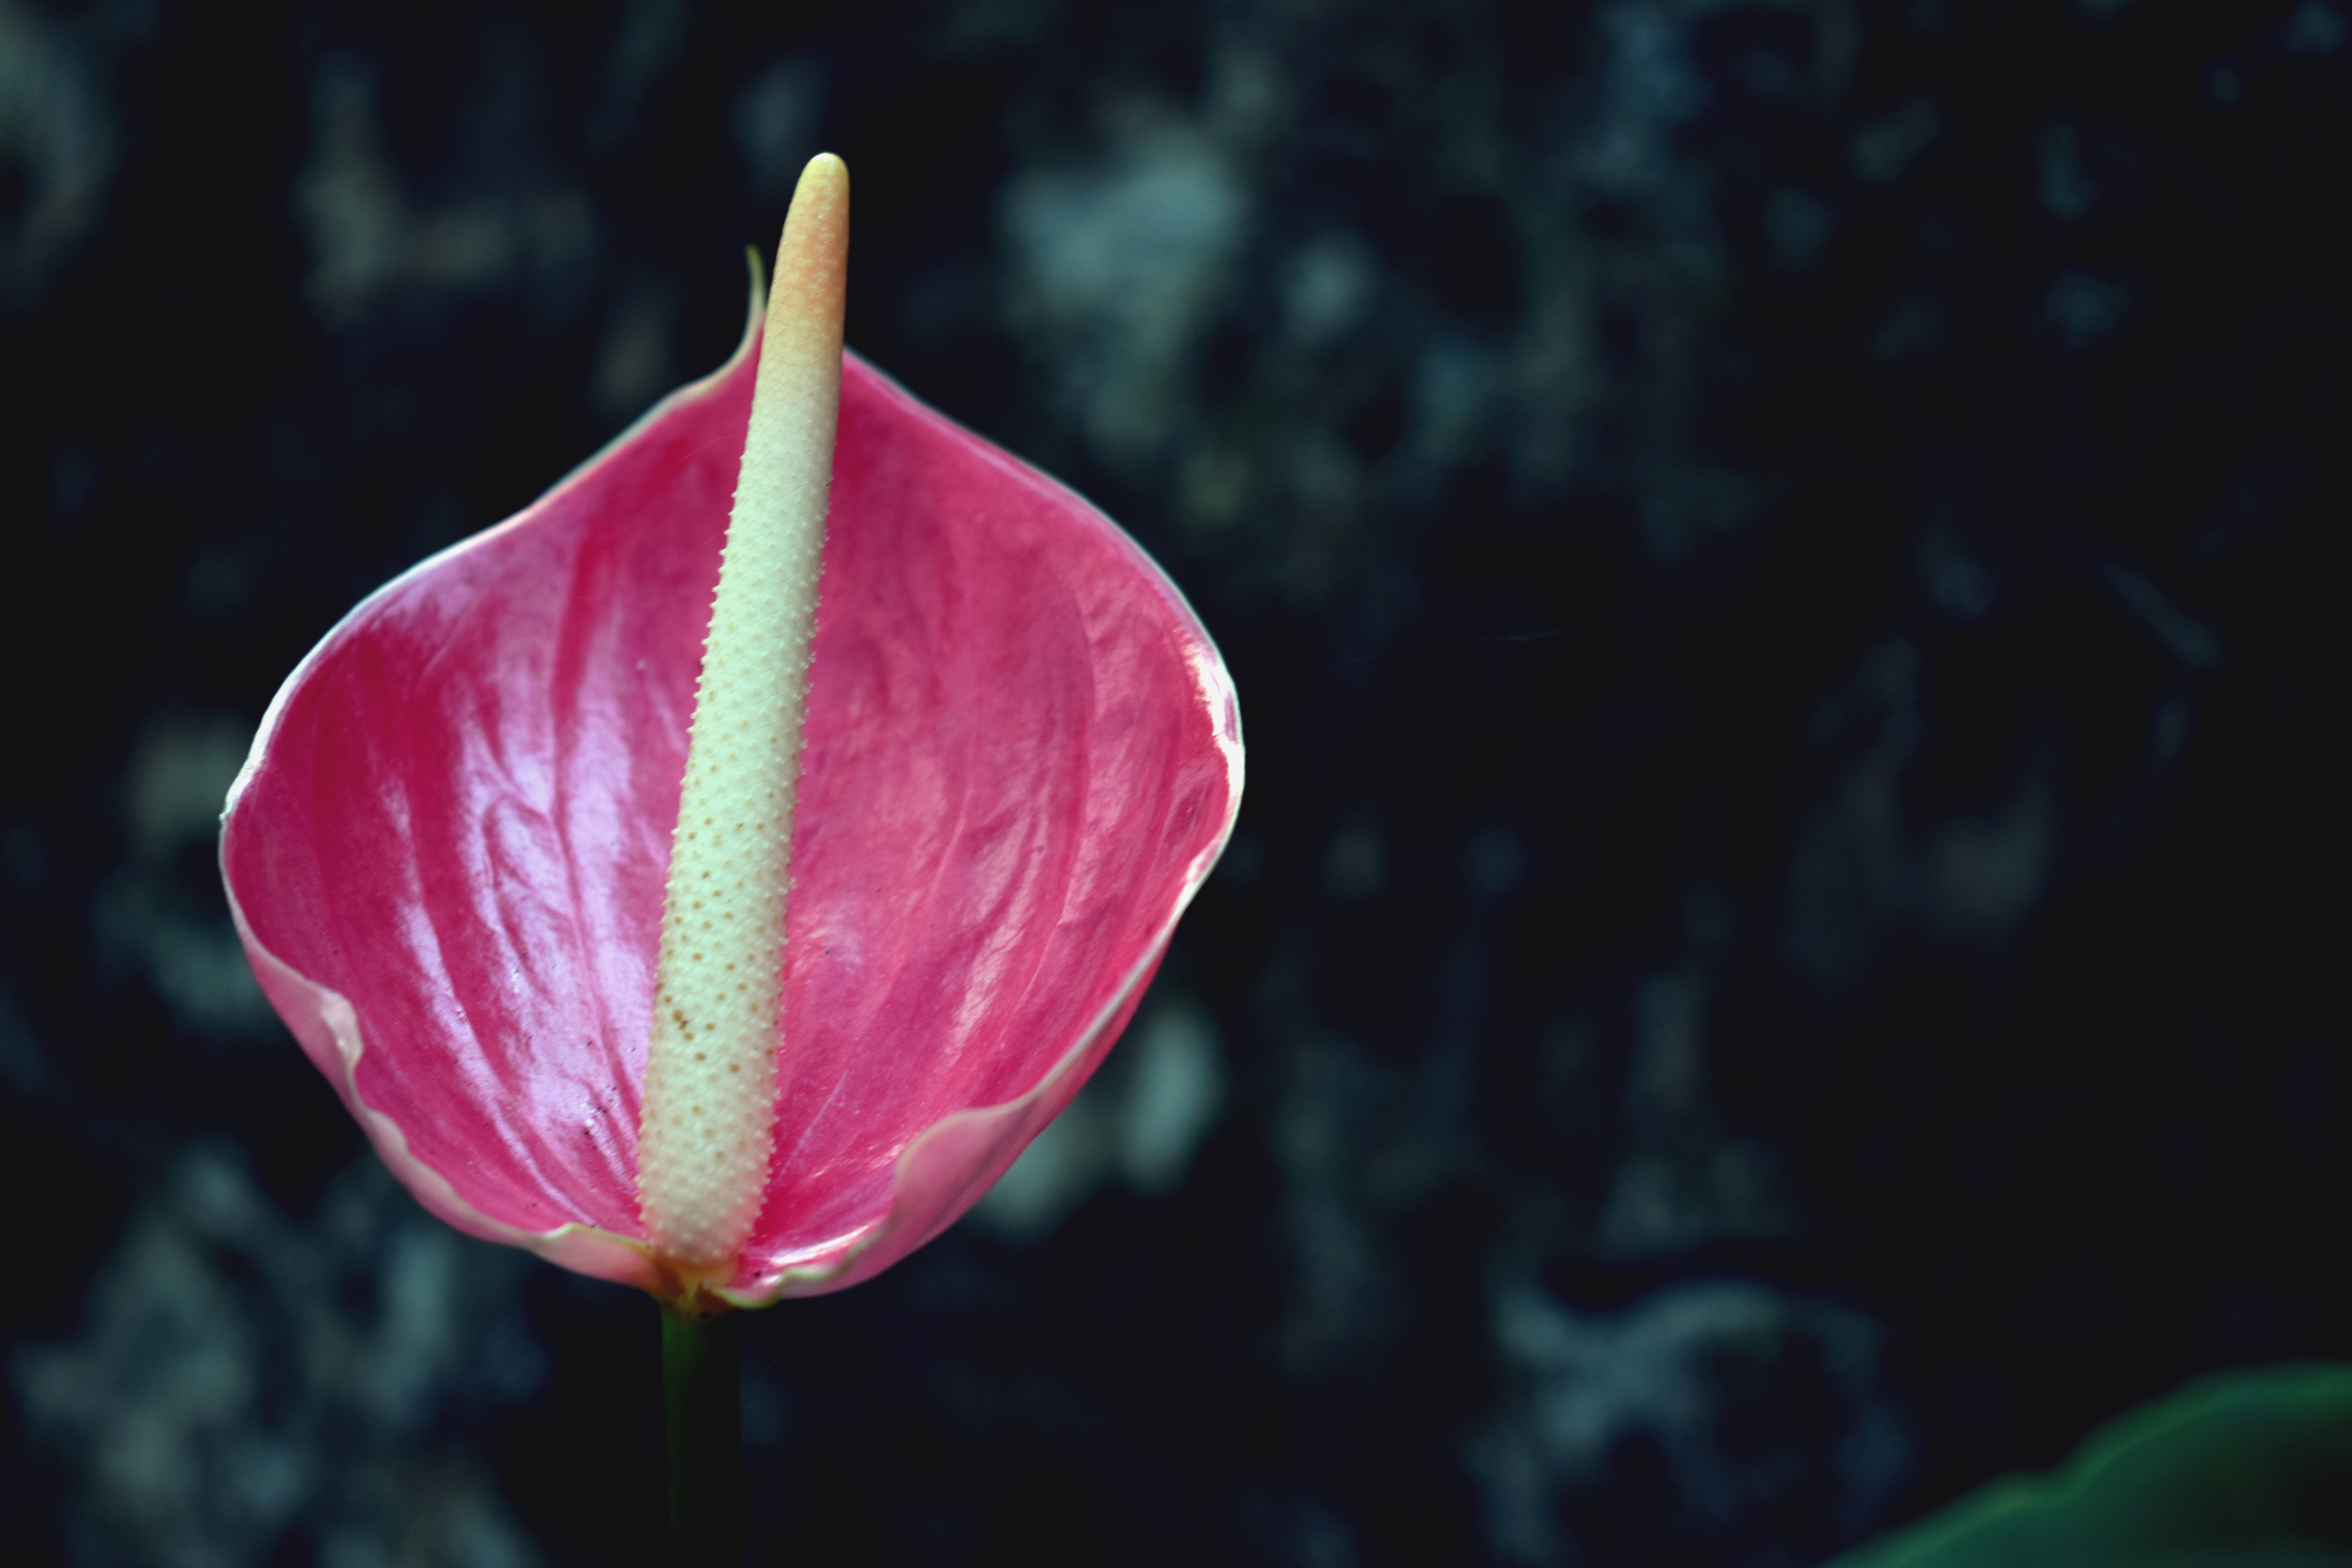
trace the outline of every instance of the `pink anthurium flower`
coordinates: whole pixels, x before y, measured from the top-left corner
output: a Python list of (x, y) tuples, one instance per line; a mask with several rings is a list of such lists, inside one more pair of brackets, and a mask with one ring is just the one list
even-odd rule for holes
[(784, 804), (790, 867), (778, 977), (782, 1022), (765, 1037), (749, 1198), (703, 1242), (656, 1235), (642, 1155), (667, 890), (711, 606), (763, 354), (759, 289), (742, 347), (712, 376), (677, 391), (524, 512), (417, 565), (363, 601), (304, 659), (276, 697), (227, 804), (220, 855), (236, 926), (264, 991), (394, 1171), (425, 1206), (459, 1229), (665, 1296), (749, 1306), (838, 1289), (877, 1273), (951, 1224), (1076, 1092), (1116, 1039), (1232, 829), (1244, 776), (1237, 700), (1216, 649), (1176, 588), (1126, 534), (1074, 493), (931, 411), (856, 357), (838, 355), (837, 268), (831, 342), (840, 385), (796, 808)]

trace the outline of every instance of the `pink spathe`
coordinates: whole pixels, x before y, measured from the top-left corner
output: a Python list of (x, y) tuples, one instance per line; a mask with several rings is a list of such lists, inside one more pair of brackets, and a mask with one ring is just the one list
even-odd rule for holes
[[(1231, 830), (1243, 782), (1238, 704), (1219, 655), (1178, 591), (1130, 539), (1079, 497), (934, 413), (854, 356), (845, 359), (786, 934), (777, 1125), (762, 1210), (723, 1295), (740, 1306), (838, 1289), (883, 1269), (952, 1223), (1066, 1102), (1112, 1045)], [(399, 1177), (428, 1209), (467, 1233), (530, 1247), (571, 1268), (670, 1293), (677, 1286), (645, 1245), (635, 1178), (640, 1100), (667, 861), (700, 654), (755, 378), (759, 315), (730, 363), (673, 396), (522, 514), (421, 564), (366, 599), (300, 664), (274, 701), (226, 813), (222, 865), (241, 937), (266, 993)]]

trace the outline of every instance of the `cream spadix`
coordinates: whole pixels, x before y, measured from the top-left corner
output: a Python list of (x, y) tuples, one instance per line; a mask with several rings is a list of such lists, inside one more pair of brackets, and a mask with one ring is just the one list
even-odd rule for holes
[(640, 1129), (639, 1194), (647, 1242), (682, 1275), (730, 1269), (764, 1198), (777, 1098), (782, 952), (794, 808), (840, 395), (848, 212), (847, 170), (839, 158), (822, 153), (803, 170), (782, 235), (749, 425), (697, 690), (666, 892)]

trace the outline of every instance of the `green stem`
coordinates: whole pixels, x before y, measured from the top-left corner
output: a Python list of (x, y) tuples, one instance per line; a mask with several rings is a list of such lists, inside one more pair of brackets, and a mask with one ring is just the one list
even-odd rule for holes
[(747, 1557), (740, 1415), (740, 1315), (730, 1310), (702, 1315), (661, 1302), (663, 1376), (667, 1436), (668, 1491), (671, 1568), (740, 1568)]

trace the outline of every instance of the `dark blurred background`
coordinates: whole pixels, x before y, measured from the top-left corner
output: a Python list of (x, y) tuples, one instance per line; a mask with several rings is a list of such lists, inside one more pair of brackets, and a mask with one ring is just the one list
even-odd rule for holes
[(760, 1552), (821, 1563), (1808, 1564), (2011, 1468), (2051, 1463), (2098, 1422), (2205, 1369), (2350, 1352), (2346, 959), (2347, 500), (2352, 15), (2336, 4), (1407, 0), (876, 0), (866, 5), (0, 0), (0, 1185), (9, 1205), (0, 1308), (0, 1558), (100, 1564), (638, 1564), (659, 1554), (652, 1306), (437, 1227), (390, 1184), (246, 975), (212, 869), (219, 799), (277, 683), (356, 598), (424, 554), (510, 513), (737, 338), (747, 242), (771, 246), (800, 162), (835, 148), (856, 179), (850, 342), (921, 396), (1094, 496), (1170, 568), (1230, 658), (1252, 746), (1241, 827), (1112, 1067), (970, 1221), (872, 1285), (759, 1315), (747, 1331), (747, 1434)]

